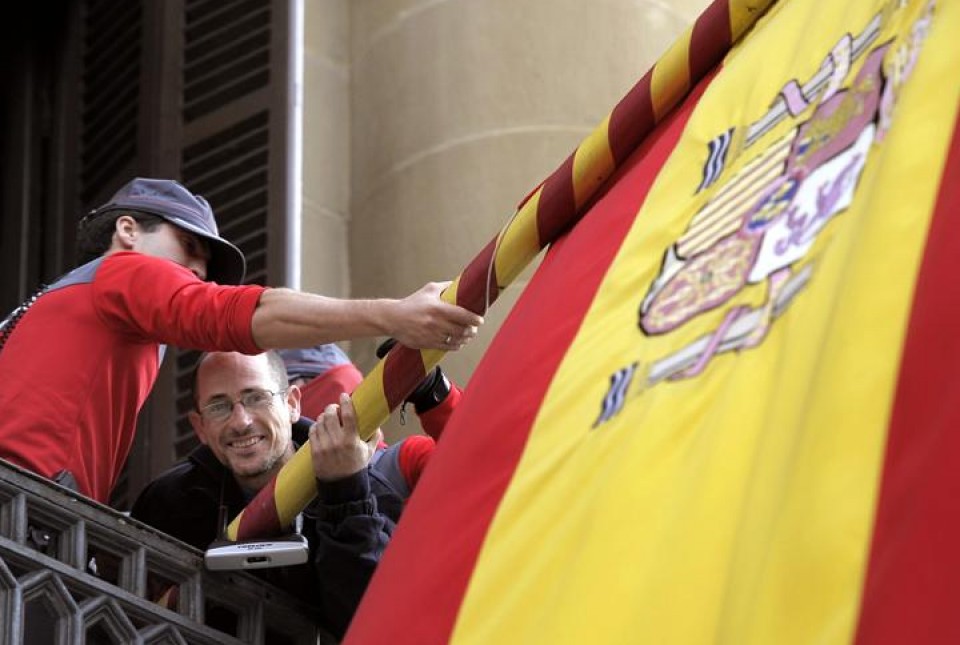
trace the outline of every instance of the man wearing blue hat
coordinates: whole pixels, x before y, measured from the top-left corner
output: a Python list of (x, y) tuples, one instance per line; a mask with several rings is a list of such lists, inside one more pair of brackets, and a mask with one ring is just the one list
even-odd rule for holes
[(0, 327), (0, 457), (69, 486), (99, 501), (107, 502), (131, 447), (138, 414), (155, 381), (165, 345), (211, 351), (235, 351), (254, 355), (271, 348), (300, 347), (355, 338), (388, 335), (416, 348), (457, 349), (475, 335), (480, 316), (438, 299), (443, 283), (430, 283), (405, 299), (342, 300), (286, 289), (242, 284), (246, 263), (240, 250), (220, 236), (208, 202), (173, 180), (136, 178), (120, 189), (107, 203), (84, 217), (80, 224), (80, 251), (92, 259), (54, 282), (14, 311)]

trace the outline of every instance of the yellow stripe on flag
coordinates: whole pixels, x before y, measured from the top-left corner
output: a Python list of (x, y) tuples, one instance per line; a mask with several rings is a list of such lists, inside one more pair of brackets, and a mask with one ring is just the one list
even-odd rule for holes
[[(856, 626), (890, 410), (912, 295), (949, 138), (942, 126), (954, 123), (959, 97), (955, 79), (960, 5), (939, 3), (910, 77), (898, 88), (890, 131), (871, 141), (869, 129), (839, 156), (833, 177), (857, 170), (859, 150), (867, 155), (851, 202), (813, 231), (808, 250), (781, 274), (759, 276), (727, 300), (667, 333), (646, 336), (638, 331), (638, 308), (663, 266), (663, 230), (678, 240), (702, 203), (693, 193), (701, 177), (705, 141), (685, 136), (665, 164), (551, 384), (518, 467), (486, 537), (454, 629), (452, 643), (743, 643), (849, 643)], [(785, 81), (811, 78), (844, 33), (859, 34), (888, 3), (862, 0), (839, 3), (791, 0), (745, 41), (705, 93), (687, 125), (687, 132), (719, 132), (749, 126), (766, 114)], [(713, 355), (700, 375), (671, 381), (653, 378), (665, 361), (722, 329), (725, 318), (737, 307), (756, 312), (773, 296), (781, 304), (754, 345)], [(908, 47), (928, 5), (916, 0), (895, 11), (852, 62), (846, 88), (871, 51), (885, 44)], [(612, 372), (633, 362), (640, 365), (621, 412), (593, 429)], [(721, 184), (812, 114), (808, 110), (797, 118), (785, 117), (728, 163)], [(823, 200), (846, 184), (824, 182)], [(891, 54), (885, 61), (908, 60)]]
[(781, 4), (773, 0), (760, 1), (754, 0), (732, 0), (729, 4), (730, 32), (734, 42), (738, 41), (748, 29), (753, 28), (757, 21), (757, 14), (764, 11), (772, 4), (773, 6), (768, 14), (760, 19), (768, 21)]

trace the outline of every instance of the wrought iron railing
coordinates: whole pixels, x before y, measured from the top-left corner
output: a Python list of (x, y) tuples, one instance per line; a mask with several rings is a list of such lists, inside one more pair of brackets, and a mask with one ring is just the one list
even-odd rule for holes
[(206, 571), (201, 552), (116, 511), (0, 460), (0, 645), (147, 644), (205, 644), (311, 645), (336, 642), (311, 621), (312, 607), (248, 573)]

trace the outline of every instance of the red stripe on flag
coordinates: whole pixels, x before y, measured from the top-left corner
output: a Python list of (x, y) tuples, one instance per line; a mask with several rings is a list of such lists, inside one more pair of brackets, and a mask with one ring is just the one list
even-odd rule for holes
[(886, 459), (856, 642), (862, 643), (960, 643), (960, 621), (956, 607), (960, 592), (960, 407), (956, 401), (960, 390), (960, 303), (956, 282), (960, 270), (960, 120), (956, 122), (916, 286), (889, 432)]
[(574, 234), (555, 243), (473, 375), (469, 388), (444, 433), (363, 600), (344, 642), (348, 644), (386, 643), (397, 644), (444, 643), (450, 639), (463, 597), (487, 531), (517, 466), (542, 400), (564, 353), (579, 331), (582, 319), (663, 163), (672, 151), (707, 80), (643, 144), (613, 178), (591, 212), (578, 224)]
[(383, 390), (390, 410), (394, 409), (400, 405), (406, 396), (412, 392), (425, 376), (423, 359), (420, 350), (416, 350), (398, 344), (387, 356), (383, 368)]
[(276, 478), (273, 478), (249, 504), (244, 510), (237, 528), (237, 536), (276, 536), (281, 534), (281, 528), (275, 501)]
[(698, 18), (693, 26), (689, 48), (689, 66), (690, 78), (695, 80), (707, 73), (720, 62), (721, 58), (730, 49), (732, 37), (731, 32), (729, 5), (730, 0), (715, 0)]
[(615, 162), (618, 167), (636, 148), (640, 141), (653, 129), (655, 122), (651, 93), (652, 70), (646, 73), (642, 78), (618, 104), (611, 113), (608, 126), (608, 140)]

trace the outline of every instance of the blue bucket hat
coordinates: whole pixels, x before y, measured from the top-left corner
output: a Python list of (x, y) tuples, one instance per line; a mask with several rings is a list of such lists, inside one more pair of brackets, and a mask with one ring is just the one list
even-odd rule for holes
[(208, 241), (210, 250), (210, 259), (207, 266), (207, 279), (222, 284), (239, 284), (243, 281), (246, 267), (245, 258), (240, 249), (220, 236), (212, 209), (202, 196), (193, 194), (177, 181), (165, 179), (135, 178), (115, 193), (109, 202), (94, 210), (88, 217), (119, 210), (133, 210), (153, 214), (184, 230), (191, 232)]

